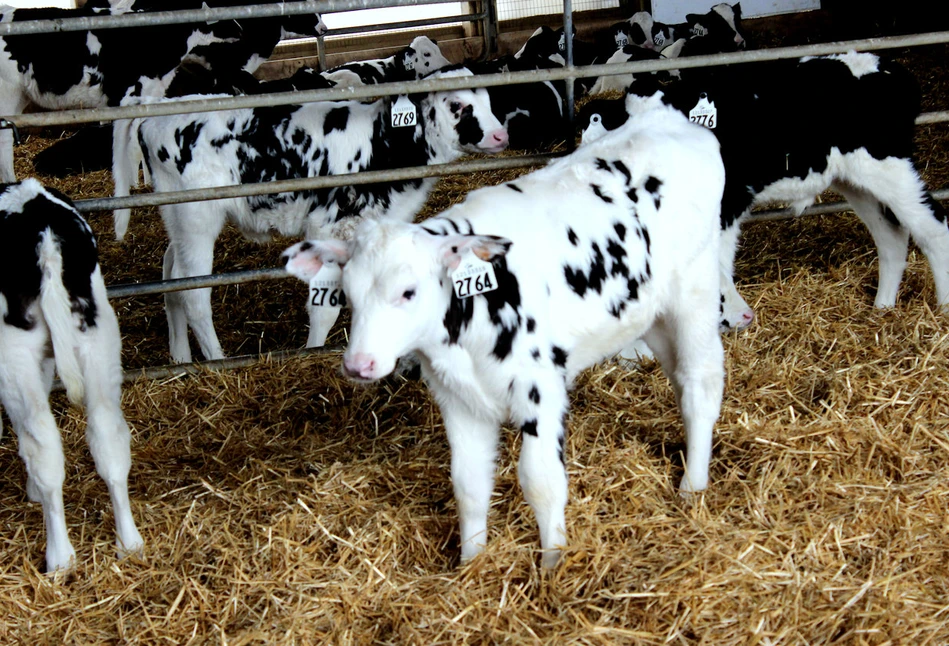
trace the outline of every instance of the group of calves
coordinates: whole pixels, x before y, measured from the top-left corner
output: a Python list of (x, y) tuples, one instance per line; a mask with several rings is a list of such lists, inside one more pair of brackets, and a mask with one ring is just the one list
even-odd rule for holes
[[(500, 425), (509, 421), (522, 431), (518, 476), (540, 530), (543, 565), (553, 567), (566, 540), (564, 513), (567, 497), (564, 451), (569, 387), (580, 370), (639, 343), (646, 343), (673, 385), (684, 423), (688, 453), (680, 490), (693, 493), (707, 488), (713, 429), (721, 407), (724, 369), (720, 329), (748, 326), (755, 316), (734, 287), (732, 272), (740, 224), (754, 204), (778, 201), (803, 209), (828, 187), (840, 191), (867, 225), (879, 250), (878, 307), (895, 305), (911, 235), (931, 262), (939, 306), (949, 307), (949, 232), (945, 210), (929, 196), (911, 159), (919, 93), (908, 72), (871, 54), (849, 53), (751, 68), (719, 69), (671, 80), (648, 75), (633, 79), (623, 99), (590, 101), (578, 116), (582, 143), (574, 152), (518, 180), (474, 191), (463, 202), (422, 223), (412, 223), (430, 188), (430, 179), (162, 207), (171, 243), (164, 259), (168, 278), (210, 272), (214, 240), (227, 220), (259, 239), (274, 231), (310, 238), (283, 252), (288, 271), (311, 284), (311, 291), (340, 290), (352, 308), (352, 324), (342, 370), (355, 381), (373, 382), (392, 373), (400, 357), (415, 353), (442, 413), (452, 453), (451, 474), (460, 517), (462, 561), (470, 560), (484, 548)], [(67, 567), (75, 553), (66, 534), (62, 500), (63, 456), (47, 401), (55, 367), (71, 401), (86, 404), (90, 448), (113, 499), (119, 554), (142, 549), (128, 503), (129, 433), (120, 409), (119, 331), (97, 266), (95, 238), (66, 197), (30, 180), (1, 186), (0, 220), (0, 392), (27, 467), (27, 495), (43, 503), (49, 571)], [(141, 158), (157, 191), (270, 180), (450, 161), (467, 152), (499, 152), (513, 139), (484, 88), (410, 96), (411, 125), (395, 126), (391, 101), (325, 103), (132, 120), (116, 126), (117, 159), (133, 160), (115, 174), (127, 188)], [(166, 297), (172, 353), (175, 360), (190, 360), (187, 333), (192, 328), (206, 358), (223, 356), (211, 323), (208, 293), (197, 290)], [(310, 345), (321, 345), (340, 308), (312, 297)], [(802, 109), (787, 100), (831, 87), (848, 99)], [(627, 41), (647, 32), (643, 17), (630, 21)], [(472, 74), (467, 68), (446, 66), (434, 74), (457, 77)]]

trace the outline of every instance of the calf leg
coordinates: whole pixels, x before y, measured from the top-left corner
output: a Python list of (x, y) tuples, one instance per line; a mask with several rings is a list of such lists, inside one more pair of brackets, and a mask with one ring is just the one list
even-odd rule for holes
[(19, 442), (19, 453), (26, 466), (29, 496), (42, 504), (46, 537), (46, 565), (49, 572), (69, 567), (76, 554), (68, 536), (63, 504), (64, 458), (60, 434), (48, 404), (48, 391), (42, 367), (47, 337), (44, 324), (38, 323), (36, 328), (28, 332), (4, 325), (0, 333), (0, 394)]
[[(162, 211), (173, 252), (173, 261), (170, 270), (172, 279), (207, 275), (212, 272), (214, 244), (224, 224), (224, 214), (220, 206), (210, 206), (206, 204), (180, 204), (171, 209), (166, 208)], [(222, 359), (224, 355), (214, 328), (210, 298), (210, 287), (179, 292), (178, 298), (183, 307), (188, 325), (192, 329), (206, 360)]]
[[(168, 322), (170, 351), (173, 361), (177, 363), (189, 363), (192, 359), (190, 344), (188, 337), (187, 320), (182, 300), (179, 292), (166, 292), (164, 296), (166, 317)], [(163, 279), (168, 280), (174, 276), (174, 248), (169, 245), (164, 255), (163, 262)]]
[(497, 422), (486, 420), (472, 413), (463, 405), (455, 404), (441, 406), (451, 451), (451, 473), (455, 497), (460, 519), (461, 561), (466, 563), (483, 551), (487, 535), (487, 519), (491, 494), (493, 489), (499, 427)]
[(701, 491), (707, 488), (714, 425), (719, 416), (724, 386), (724, 354), (717, 328), (717, 287), (703, 275), (703, 263), (697, 262), (692, 265), (696, 269), (688, 278), (689, 284), (683, 286), (675, 300), (674, 310), (668, 318), (655, 324), (646, 335), (645, 339), (656, 355), (675, 390), (685, 429), (687, 454), (685, 474), (680, 484), (682, 493)]
[(882, 204), (868, 192), (845, 184), (835, 184), (833, 188), (846, 198), (858, 216), (868, 228), (877, 248), (879, 268), (878, 289), (874, 304), (877, 308), (890, 307), (895, 305), (899, 287), (906, 266), (909, 238), (909, 231), (900, 226), (899, 222), (889, 220), (885, 217)]
[(754, 318), (754, 312), (740, 295), (734, 283), (734, 262), (737, 251), (740, 229), (740, 219), (736, 219), (730, 226), (722, 230), (719, 249), (720, 289), (720, 320), (719, 325), (722, 332), (731, 329), (742, 329), (750, 325)]
[(113, 508), (119, 557), (142, 550), (143, 540), (132, 517), (127, 482), (131, 463), (130, 448), (130, 433), (121, 409), (121, 392), (120, 335), (116, 318), (106, 299), (105, 287), (98, 272), (93, 276), (96, 281), (94, 296), (99, 305), (99, 320), (96, 326), (88, 329), (80, 335), (80, 358), (86, 389), (85, 403), (88, 421), (86, 437), (99, 474), (108, 487)]
[(567, 499), (567, 479), (564, 454), (566, 431), (564, 424), (567, 407), (566, 389), (561, 379), (554, 373), (549, 373), (554, 379), (523, 380), (515, 387), (520, 391), (514, 396), (523, 403), (515, 409), (516, 421), (520, 426), (522, 442), (518, 471), (519, 480), (526, 500), (533, 510), (538, 524), (543, 552), (541, 563), (546, 569), (555, 566), (559, 559), (561, 547), (566, 544), (565, 511)]

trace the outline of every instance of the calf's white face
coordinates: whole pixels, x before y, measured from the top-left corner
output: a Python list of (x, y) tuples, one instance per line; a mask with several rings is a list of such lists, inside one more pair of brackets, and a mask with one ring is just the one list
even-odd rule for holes
[[(426, 133), (430, 139), (442, 139), (446, 141), (457, 141), (461, 150), (471, 153), (499, 153), (508, 146), (508, 132), (492, 112), (489, 95), (484, 88), (435, 93), (431, 102), (422, 106), (427, 112), (423, 117), (435, 127)], [(469, 70), (461, 68), (432, 74), (430, 78), (447, 78), (473, 75)]]
[(343, 372), (353, 380), (369, 382), (385, 377), (393, 371), (399, 358), (411, 352), (423, 349), (426, 343), (439, 343), (444, 335), (443, 321), (452, 298), (452, 288), (449, 273), (459, 265), (464, 254), (472, 253), (485, 261), (505, 253), (510, 244), (507, 240), (490, 236), (466, 235), (440, 236), (429, 233), (416, 224), (366, 219), (355, 231), (352, 242), (332, 241), (306, 241), (288, 248), (283, 255), (288, 272), (308, 283), (325, 262), (343, 265), (342, 287), (353, 310), (349, 344), (343, 359)]

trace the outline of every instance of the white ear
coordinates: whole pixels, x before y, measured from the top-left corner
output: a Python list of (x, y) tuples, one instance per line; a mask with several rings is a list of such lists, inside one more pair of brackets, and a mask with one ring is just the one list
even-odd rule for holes
[(351, 243), (337, 240), (329, 240), (323, 241), (311, 240), (295, 244), (284, 251), (281, 257), (289, 273), (308, 283), (317, 274), (324, 264), (335, 263), (342, 266), (349, 260), (352, 250)]
[(489, 235), (451, 235), (441, 240), (438, 249), (438, 257), (441, 263), (450, 270), (457, 268), (461, 261), (462, 257), (468, 250), (483, 261), (490, 262), (497, 258), (506, 254), (513, 242), (502, 237)]

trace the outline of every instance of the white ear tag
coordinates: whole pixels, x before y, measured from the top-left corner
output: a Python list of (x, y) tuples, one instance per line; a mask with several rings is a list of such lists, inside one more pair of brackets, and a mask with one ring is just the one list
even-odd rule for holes
[(705, 37), (708, 33), (708, 29), (700, 24), (696, 23), (696, 24), (692, 26), (691, 31), (693, 35), (699, 37)]
[(405, 69), (410, 71), (415, 69), (415, 60), (414, 58), (410, 58), (404, 61), (404, 67)]
[(558, 47), (559, 51), (564, 52), (566, 51), (566, 44), (565, 31), (560, 37), (560, 38), (558, 42)]
[(664, 47), (666, 40), (665, 35), (661, 32), (657, 32), (654, 37), (653, 40), (655, 46), (660, 48)]
[(704, 92), (699, 95), (699, 99), (696, 105), (689, 113), (689, 118), (691, 122), (704, 126), (710, 129), (714, 129), (717, 124), (717, 109), (714, 102), (709, 101), (707, 96)]
[(627, 46), (629, 43), (628, 39), (626, 35), (622, 33), (617, 33), (615, 36), (615, 41), (617, 49), (621, 49)]
[(461, 299), (498, 289), (498, 285), (493, 265), (476, 257), (473, 253), (469, 251), (464, 254), (458, 267), (449, 274), (453, 284), (455, 295)]
[(310, 281), (310, 305), (316, 307), (343, 307), (347, 305), (347, 301), (341, 286), (342, 267), (335, 263), (325, 263), (317, 273)]
[(416, 125), (416, 108), (406, 95), (400, 95), (391, 108), (391, 123), (392, 127), (410, 127)]

